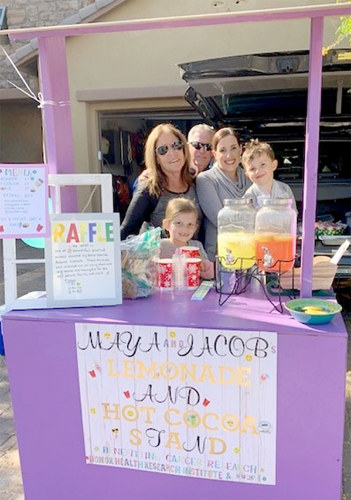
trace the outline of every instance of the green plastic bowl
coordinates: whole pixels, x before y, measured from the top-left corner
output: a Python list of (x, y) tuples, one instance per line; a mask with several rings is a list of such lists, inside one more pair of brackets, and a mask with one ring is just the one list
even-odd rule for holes
[[(340, 312), (343, 308), (337, 303), (321, 299), (307, 298), (305, 299), (295, 299), (287, 301), (284, 305), (291, 315), (298, 321), (305, 324), (325, 324), (330, 322), (336, 314)], [(308, 306), (320, 307), (323, 310), (317, 313), (309, 312), (304, 312), (303, 309)]]

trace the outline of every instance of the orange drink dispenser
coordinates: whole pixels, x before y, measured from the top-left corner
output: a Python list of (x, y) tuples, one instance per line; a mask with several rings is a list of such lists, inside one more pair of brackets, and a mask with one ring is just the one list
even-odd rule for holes
[(251, 199), (225, 199), (223, 208), (218, 212), (218, 255), (220, 263), (225, 269), (250, 269), (255, 263), (255, 223), (256, 211), (253, 207)]
[(263, 200), (263, 205), (258, 211), (256, 216), (255, 231), (257, 265), (261, 270), (269, 272), (279, 272), (288, 271), (293, 268), (296, 248), (296, 230), (297, 216), (296, 212), (292, 207), (292, 199), (280, 199), (268, 198)]

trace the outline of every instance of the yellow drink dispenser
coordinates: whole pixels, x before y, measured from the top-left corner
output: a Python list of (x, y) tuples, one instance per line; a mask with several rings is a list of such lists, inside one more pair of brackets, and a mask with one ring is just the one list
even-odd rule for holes
[(218, 255), (220, 264), (226, 269), (250, 269), (255, 263), (255, 221), (256, 211), (253, 207), (251, 199), (224, 199), (224, 207), (218, 212)]

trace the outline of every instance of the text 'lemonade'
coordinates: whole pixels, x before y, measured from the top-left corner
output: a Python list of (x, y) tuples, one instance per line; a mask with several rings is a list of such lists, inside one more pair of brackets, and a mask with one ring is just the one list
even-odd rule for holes
[(233, 269), (247, 269), (252, 267), (256, 263), (254, 258), (255, 254), (255, 238), (252, 233), (242, 232), (233, 233), (229, 232), (224, 232), (218, 235), (218, 256), (223, 267)]
[(258, 260), (258, 266), (261, 270), (268, 271), (289, 271), (293, 266), (295, 254), (295, 238), (290, 234), (261, 233), (256, 235), (256, 257)]

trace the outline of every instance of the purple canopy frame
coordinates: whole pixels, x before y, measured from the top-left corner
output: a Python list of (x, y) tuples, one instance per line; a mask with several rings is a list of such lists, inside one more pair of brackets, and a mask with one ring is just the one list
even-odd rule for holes
[[(305, 155), (303, 201), (301, 297), (310, 297), (312, 293), (312, 271), (314, 248), (314, 224), (315, 220), (318, 176), (319, 126), (321, 103), (323, 23), (325, 16), (335, 16), (350, 15), (350, 3), (297, 7), (233, 13), (186, 16), (155, 19), (148, 19), (62, 26), (16, 29), (4, 31), (13, 40), (20, 40), (38, 37), (39, 60), (41, 84), (41, 91), (44, 98), (43, 105), (43, 119), (46, 141), (47, 162), (51, 173), (75, 173), (73, 135), (72, 126), (65, 38), (69, 36), (115, 32), (122, 32), (219, 25), (238, 23), (288, 20), (310, 18), (310, 47), (305, 147)], [(63, 196), (63, 205), (67, 211), (75, 211), (76, 199), (70, 192)], [(50, 105), (54, 102), (62, 105)]]

